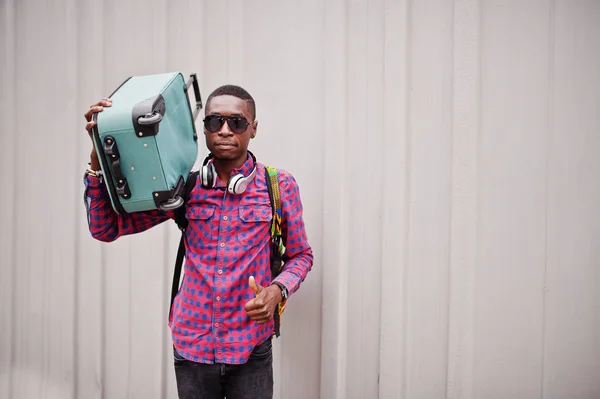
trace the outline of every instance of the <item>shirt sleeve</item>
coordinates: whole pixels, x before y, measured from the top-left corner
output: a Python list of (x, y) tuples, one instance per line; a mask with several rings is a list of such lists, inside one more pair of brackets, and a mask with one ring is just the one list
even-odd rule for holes
[(292, 175), (284, 171), (279, 171), (280, 179), (280, 189), (282, 205), (282, 232), (284, 243), (286, 247), (285, 255), (287, 259), (280, 274), (273, 280), (284, 285), (287, 289), (290, 295), (299, 289), (300, 285), (304, 280), (311, 269), (313, 264), (313, 255), (311, 247), (308, 242), (303, 217), (303, 207), (300, 196), (298, 184)]
[(110, 242), (115, 240), (121, 236), (142, 232), (169, 219), (173, 214), (158, 210), (154, 210), (127, 214), (119, 214), (113, 210), (107, 190), (106, 186), (100, 179), (86, 175), (84, 178), (84, 200), (86, 208), (88, 225), (90, 233), (95, 239), (106, 242)]

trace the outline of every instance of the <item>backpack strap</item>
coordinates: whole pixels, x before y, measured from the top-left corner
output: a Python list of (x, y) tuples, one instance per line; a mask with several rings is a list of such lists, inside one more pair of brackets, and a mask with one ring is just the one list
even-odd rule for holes
[[(280, 273), (283, 267), (283, 258), (285, 251), (285, 246), (283, 242), (281, 224), (282, 216), (281, 199), (278, 181), (277, 170), (274, 168), (265, 166), (265, 176), (272, 210), (271, 237), (270, 250), (271, 248), (270, 265), (272, 280), (276, 278)], [(279, 303), (274, 312), (275, 334), (276, 338), (280, 336), (280, 323), (281, 315), (285, 309), (286, 301)]]
[(188, 223), (186, 216), (186, 206), (190, 196), (191, 192), (195, 186), (198, 174), (198, 170), (189, 175), (185, 185), (184, 197), (183, 198), (185, 203), (174, 211), (174, 219), (178, 227), (182, 232), (175, 263), (171, 294), (171, 300), (169, 310), (169, 315), (170, 315), (175, 297), (179, 289), (179, 283), (183, 261), (185, 254), (185, 234)]

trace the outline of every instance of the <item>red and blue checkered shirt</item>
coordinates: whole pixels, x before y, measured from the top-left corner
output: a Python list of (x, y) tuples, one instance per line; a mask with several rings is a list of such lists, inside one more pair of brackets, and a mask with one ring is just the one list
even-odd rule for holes
[[(259, 324), (249, 318), (243, 306), (255, 296), (248, 284), (249, 277), (254, 276), (258, 284), (267, 286), (271, 283), (270, 266), (270, 227), (272, 212), (265, 177), (265, 166), (258, 162), (256, 175), (242, 195), (231, 195), (221, 183), (215, 188), (204, 188), (198, 179), (186, 207), (186, 217), (190, 221), (185, 233), (186, 258), (182, 283), (174, 301), (169, 323), (175, 348), (185, 359), (201, 363), (243, 364), (247, 361), (253, 348), (273, 335), (274, 322)], [(291, 295), (297, 290), (314, 263), (312, 251), (307, 239), (302, 215), (303, 211), (298, 185), (292, 175), (285, 171), (278, 170), (282, 207), (282, 229), (287, 259), (281, 273), (275, 280), (285, 286)], [(139, 233), (172, 218), (174, 214), (157, 210), (127, 214), (118, 214), (113, 211), (106, 187), (99, 179), (88, 176), (84, 179), (89, 228), (93, 238), (110, 243), (122, 235)], [(254, 163), (250, 157), (241, 168), (231, 172), (249, 175)]]

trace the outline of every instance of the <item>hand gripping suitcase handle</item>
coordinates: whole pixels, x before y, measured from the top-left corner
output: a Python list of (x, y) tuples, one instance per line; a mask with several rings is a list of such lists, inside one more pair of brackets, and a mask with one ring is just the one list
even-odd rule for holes
[(190, 77), (186, 83), (185, 89), (187, 94), (189, 87), (193, 85), (194, 94), (196, 99), (196, 103), (195, 108), (193, 112), (193, 120), (195, 121), (203, 105), (202, 102), (199, 86), (196, 73), (190, 75)]

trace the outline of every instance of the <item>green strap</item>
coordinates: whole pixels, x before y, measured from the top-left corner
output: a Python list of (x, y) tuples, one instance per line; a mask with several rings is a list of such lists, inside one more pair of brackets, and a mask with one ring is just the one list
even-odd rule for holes
[[(265, 176), (273, 214), (271, 226), (271, 255), (270, 266), (273, 280), (280, 273), (283, 268), (283, 261), (282, 259), (286, 249), (283, 243), (281, 223), (282, 219), (281, 200), (277, 172), (275, 168), (266, 166)], [(280, 337), (280, 323), (281, 315), (285, 309), (286, 303), (285, 301), (278, 304), (274, 314), (275, 330), (275, 336)]]
[[(281, 222), (282, 218), (281, 201), (279, 186), (278, 182), (277, 169), (267, 166), (267, 173), (270, 181), (268, 182), (270, 188), (269, 193), (271, 197), (271, 205), (273, 209), (273, 217), (271, 227), (271, 237), (282, 237)], [(282, 240), (279, 240), (279, 252), (282, 257), (285, 252), (285, 247)]]

